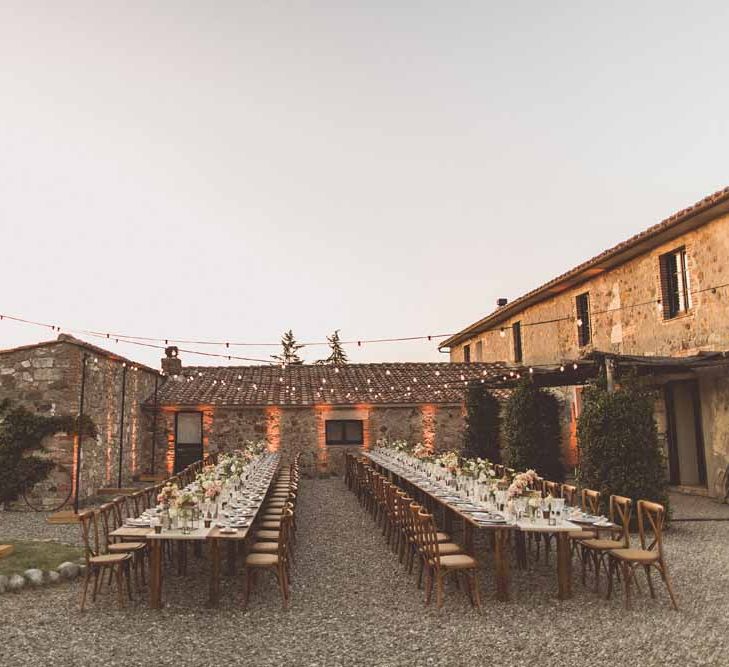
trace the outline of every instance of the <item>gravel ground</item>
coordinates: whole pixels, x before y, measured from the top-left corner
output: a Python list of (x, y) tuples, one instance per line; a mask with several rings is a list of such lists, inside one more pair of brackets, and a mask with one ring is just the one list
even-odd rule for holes
[(76, 545), (82, 542), (80, 529), (78, 525), (49, 524), (46, 519), (51, 513), (26, 511), (2, 511), (0, 515), (0, 543), (4, 539), (18, 540), (27, 539), (52, 540), (63, 543)]
[[(304, 481), (299, 509), (299, 540), (290, 611), (283, 612), (272, 578), (261, 577), (246, 613), (239, 608), (239, 579), (223, 579), (224, 594), (219, 610), (204, 609), (207, 579), (205, 560), (191, 560), (191, 573), (185, 580), (168, 574), (165, 584), (165, 610), (148, 611), (142, 598), (123, 611), (117, 609), (112, 595), (105, 594), (83, 615), (78, 612), (79, 584), (0, 597), (0, 617), (4, 623), (0, 640), (0, 665), (106, 665), (154, 664), (159, 665), (432, 665), (497, 664), (505, 666), (530, 664), (571, 666), (591, 664), (654, 665), (728, 665), (725, 654), (729, 625), (729, 581), (726, 576), (729, 523), (688, 522), (675, 524), (666, 539), (669, 561), (681, 611), (671, 611), (664, 589), (657, 584), (658, 600), (650, 600), (644, 583), (631, 613), (623, 612), (621, 595), (609, 602), (583, 588), (575, 576), (574, 599), (561, 603), (555, 599), (556, 579), (554, 565), (534, 565), (526, 572), (513, 572), (513, 601), (504, 604), (493, 600), (489, 553), (481, 552), (485, 565), (481, 583), (485, 606), (481, 615), (472, 610), (463, 592), (449, 588), (443, 610), (423, 606), (423, 595), (386, 548), (379, 532), (340, 479)], [(691, 498), (691, 513), (715, 511), (713, 502)], [(0, 534), (5, 531), (7, 516), (2, 516)], [(19, 531), (14, 517), (8, 525)], [(684, 497), (675, 496), (678, 509)]]

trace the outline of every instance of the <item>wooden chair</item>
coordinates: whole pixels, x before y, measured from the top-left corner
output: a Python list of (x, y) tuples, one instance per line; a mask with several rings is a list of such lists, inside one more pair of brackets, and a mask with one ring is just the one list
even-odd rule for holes
[[(601, 494), (597, 491), (588, 489), (581, 489), (581, 506), (582, 510), (596, 516), (599, 512), (600, 498)], [(594, 530), (588, 529), (581, 529), (567, 533), (571, 543), (571, 553), (573, 556), (576, 550), (581, 559), (584, 555), (583, 551), (578, 549), (582, 540), (597, 538), (597, 534)]]
[[(651, 576), (651, 568), (654, 567), (659, 573), (668, 591), (673, 608), (678, 611), (677, 604), (665, 561), (663, 551), (662, 533), (665, 519), (665, 508), (660, 504), (640, 499), (637, 504), (637, 513), (641, 549), (624, 548), (614, 549), (609, 552), (610, 560), (610, 571), (620, 568), (622, 572), (622, 577), (625, 595), (625, 608), (629, 610), (631, 605), (630, 594), (630, 583), (635, 577), (635, 568), (643, 566), (651, 595), (655, 599), (655, 592)], [(607, 598), (611, 598), (612, 588), (612, 577), (609, 577)]]
[(269, 570), (274, 572), (281, 591), (283, 608), (287, 610), (289, 599), (289, 559), (287, 535), (288, 531), (288, 523), (291, 519), (291, 512), (287, 510), (282, 520), (282, 529), (278, 540), (276, 553), (251, 553), (246, 557), (245, 566), (245, 583), (243, 605), (246, 609), (257, 571), (262, 570)]
[(129, 568), (132, 558), (131, 553), (102, 553), (97, 512), (93, 510), (88, 510), (79, 514), (78, 520), (81, 527), (86, 565), (86, 571), (80, 609), (84, 611), (88, 587), (92, 574), (94, 578), (94, 584), (91, 601), (95, 601), (99, 588), (100, 575), (107, 570), (116, 580), (119, 607), (124, 607), (124, 596), (123, 589), (126, 581), (128, 597), (132, 599), (129, 577)]
[(147, 546), (145, 541), (117, 541), (110, 534), (124, 523), (119, 519), (118, 506), (115, 502), (102, 504), (98, 510), (102, 525), (102, 533), (105, 545), (103, 550), (107, 553), (128, 553), (132, 555), (135, 579), (135, 584), (139, 589), (140, 584), (146, 584), (144, 568), (144, 559), (147, 552)]
[(553, 498), (561, 498), (561, 485), (555, 482), (544, 480), (543, 483), (543, 492), (545, 497), (550, 496)]
[(577, 498), (577, 487), (573, 485), (566, 484), (562, 484), (561, 489), (561, 495), (565, 500), (565, 505), (573, 508), (576, 504)]
[(416, 503), (411, 503), (409, 508), (412, 515), (411, 520), (414, 533), (414, 543), (420, 564), (418, 579), (418, 588), (422, 587), (422, 581), (424, 573), (426, 572), (428, 560), (430, 556), (426, 543), (427, 541), (426, 536), (423, 532), (423, 523), (420, 518), (425, 515), (429, 516), (432, 524), (436, 531), (432, 537), (438, 544), (438, 551), (439, 555), (444, 556), (457, 555), (463, 553), (462, 547), (456, 543), (450, 541), (450, 536), (446, 533), (438, 531), (432, 514), (428, 513), (424, 507)]
[(628, 549), (630, 545), (629, 526), (632, 513), (632, 499), (623, 496), (611, 495), (609, 503), (609, 517), (611, 522), (616, 524), (620, 529), (614, 537), (619, 537), (619, 539), (599, 539), (599, 531), (595, 531), (598, 537), (589, 539), (584, 539), (580, 541), (582, 552), (582, 581), (584, 586), (586, 578), (586, 571), (588, 559), (592, 561), (595, 577), (595, 592), (599, 591), (600, 571), (601, 567), (609, 578), (612, 574), (608, 567), (607, 558), (612, 549)]
[(444, 545), (438, 543), (436, 527), (432, 515), (422, 510), (418, 514), (419, 533), (424, 556), (424, 564), (426, 576), (426, 606), (430, 603), (433, 586), (435, 583), (437, 608), (441, 608), (443, 603), (444, 587), (444, 580), (447, 575), (452, 574), (456, 576), (465, 575), (472, 605), (481, 609), (478, 575), (478, 563), (474, 558), (462, 553), (445, 555), (442, 551)]

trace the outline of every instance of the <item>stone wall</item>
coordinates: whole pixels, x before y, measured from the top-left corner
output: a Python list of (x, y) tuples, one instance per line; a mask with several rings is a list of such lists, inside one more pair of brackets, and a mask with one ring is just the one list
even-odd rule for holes
[[(524, 364), (552, 363), (558, 360), (575, 358), (593, 349), (621, 354), (647, 354), (673, 356), (694, 354), (703, 350), (729, 350), (729, 319), (726, 314), (729, 303), (729, 289), (721, 288), (714, 291), (708, 288), (729, 283), (729, 267), (726, 262), (729, 251), (729, 216), (723, 216), (705, 225), (607, 272), (598, 274), (577, 287), (571, 288), (523, 311), (490, 331), (476, 335), (451, 350), (451, 361), (463, 361), (463, 344), (470, 344), (471, 361), (514, 361), (511, 325), (520, 320)], [(692, 306), (689, 313), (664, 321), (662, 307), (656, 303), (661, 297), (659, 256), (682, 246), (686, 246), (691, 292), (701, 292), (692, 296)], [(582, 348), (578, 345), (575, 296), (589, 291), (592, 333), (592, 344)], [(527, 326), (531, 322), (558, 320), (566, 317), (572, 319), (536, 326)], [(478, 340), (482, 343), (482, 359), (477, 359), (475, 353)], [(499, 335), (503, 325), (505, 336)]]
[[(354, 448), (325, 445), (325, 422), (330, 419), (355, 419), (363, 421), (364, 447), (369, 448), (381, 437), (406, 439), (411, 442), (423, 442), (436, 449), (460, 448), (465, 414), (462, 406), (437, 406), (429, 404), (417, 406), (367, 406), (337, 407), (329, 405), (319, 405), (312, 407), (236, 407), (214, 408), (210, 406), (162, 406), (157, 414), (155, 453), (155, 472), (172, 474), (174, 466), (175, 426), (175, 412), (194, 410), (203, 412), (203, 441), (204, 453), (232, 451), (244, 440), (266, 439), (273, 450), (280, 451), (286, 461), (301, 451), (304, 466), (309, 472), (343, 471), (345, 450)], [(154, 411), (150, 405), (144, 407), (143, 441), (141, 445), (143, 465), (148, 469), (152, 469), (152, 435), (154, 428)]]
[[(98, 430), (97, 439), (85, 438), (81, 450), (81, 476), (79, 494), (81, 500), (96, 493), (100, 487), (117, 485), (118, 480), (120, 440), (123, 444), (122, 485), (130, 484), (133, 476), (143, 471), (140, 451), (141, 403), (153, 394), (156, 373), (128, 362), (123, 437), (120, 438), (121, 416), (121, 392), (125, 361), (115, 356), (105, 356), (93, 348), (87, 349), (71, 342), (60, 341), (0, 352), (0, 400), (7, 398), (39, 414), (50, 415), (78, 415), (79, 407), (83, 355), (87, 354), (84, 412), (92, 419)], [(67, 467), (74, 469), (75, 443), (61, 433), (48, 446), (55, 460)]]

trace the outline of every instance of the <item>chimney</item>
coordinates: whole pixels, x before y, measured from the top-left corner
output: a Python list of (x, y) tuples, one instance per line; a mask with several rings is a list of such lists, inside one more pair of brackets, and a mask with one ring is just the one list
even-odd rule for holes
[(182, 370), (182, 365), (181, 361), (178, 357), (179, 351), (176, 346), (169, 346), (165, 348), (165, 357), (161, 361), (162, 372), (169, 376), (180, 375)]
[(498, 298), (497, 301), (497, 308), (505, 307), (504, 306), (508, 304), (508, 299), (506, 298)]

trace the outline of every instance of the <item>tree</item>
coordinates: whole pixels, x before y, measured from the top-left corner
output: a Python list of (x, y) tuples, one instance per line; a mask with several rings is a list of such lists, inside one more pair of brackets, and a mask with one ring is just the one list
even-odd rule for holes
[[(0, 504), (16, 500), (18, 496), (46, 478), (54, 466), (53, 461), (33, 453), (43, 451), (43, 438), (63, 432), (74, 435), (78, 434), (78, 418), (71, 416), (44, 416), (35, 414), (21, 406), (14, 407), (9, 400), (0, 402)], [(88, 416), (84, 416), (82, 430), (84, 437), (96, 437), (96, 428)]]
[(659, 444), (657, 428), (654, 416), (653, 395), (637, 385), (634, 379), (627, 378), (614, 392), (608, 392), (603, 379), (583, 391), (582, 409), (577, 426), (578, 449), (580, 457), (579, 466), (579, 477), (581, 485), (600, 491), (603, 511), (607, 511), (610, 494), (614, 494), (629, 497), (636, 503), (640, 498), (664, 504), (668, 513), (668, 498), (664, 456)]
[(317, 361), (317, 364), (322, 364), (340, 366), (347, 364), (348, 360), (346, 353), (342, 346), (339, 335), (339, 330), (335, 330), (332, 336), (327, 336), (327, 340), (330, 348), (330, 356), (326, 359)]
[(479, 383), (469, 383), (466, 395), (466, 425), (464, 433), (464, 448), (463, 455), (468, 458), (481, 457), (495, 463), (501, 463), (500, 441), (501, 419), (501, 403)]
[(282, 347), (282, 351), (280, 355), (271, 355), (272, 358), (286, 365), (299, 365), (303, 364), (303, 360), (298, 356), (298, 350), (302, 349), (305, 346), (297, 342), (291, 329), (290, 329), (283, 334), (281, 341)]
[(541, 476), (551, 481), (560, 482), (564, 480), (564, 471), (561, 459), (561, 446), (560, 401), (554, 393), (536, 386), (527, 378), (522, 381), (512, 392), (506, 404), (504, 414), (504, 445), (506, 457), (509, 466), (517, 470), (534, 469)]

